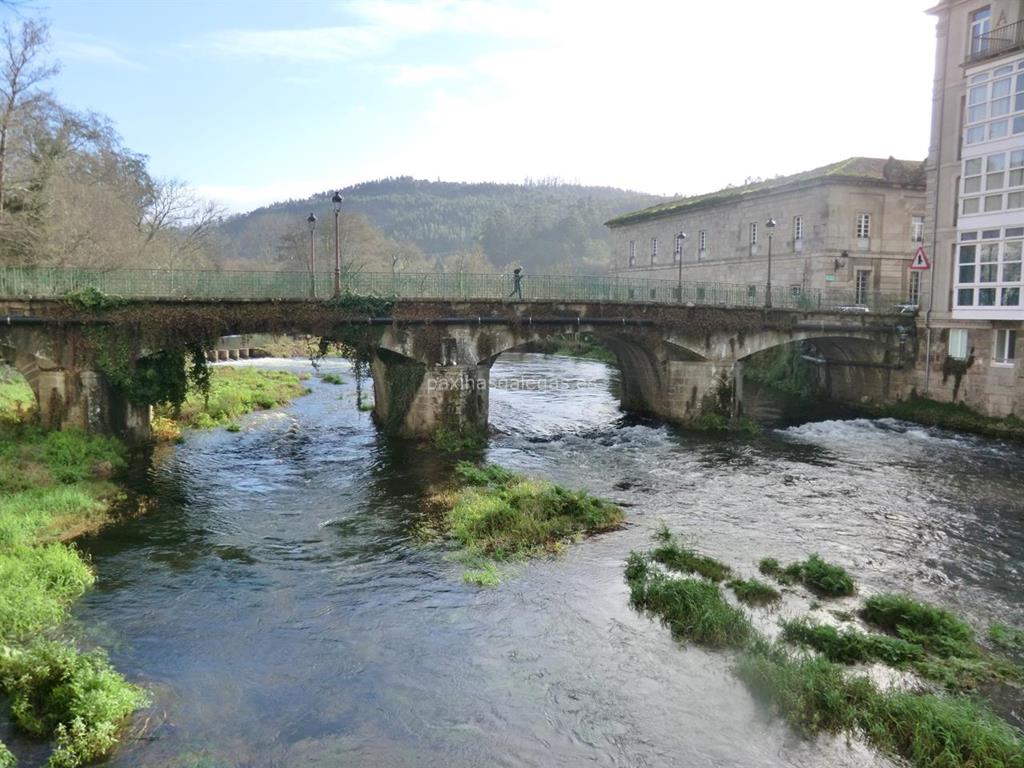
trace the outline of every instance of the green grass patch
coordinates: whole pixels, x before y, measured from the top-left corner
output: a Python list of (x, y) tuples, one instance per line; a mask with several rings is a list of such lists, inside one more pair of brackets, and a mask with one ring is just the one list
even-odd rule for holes
[(876, 634), (867, 634), (851, 628), (840, 630), (833, 626), (814, 623), (805, 619), (782, 622), (782, 638), (789, 642), (809, 647), (817, 651), (830, 661), (847, 664), (880, 662), (893, 667), (901, 668), (924, 658), (924, 650), (920, 645), (892, 636)]
[(468, 553), (499, 561), (523, 558), (560, 550), (565, 544), (581, 536), (611, 530), (619, 526), (624, 516), (620, 507), (580, 491), (571, 491), (549, 482), (526, 478), (493, 464), (478, 467), (468, 462), (460, 462), (456, 467), (455, 476), (462, 486), (437, 495), (444, 509), (443, 530)]
[(35, 395), (26, 380), (13, 369), (0, 363), (0, 422), (15, 423), (28, 422), (36, 409)]
[(435, 448), (448, 453), (461, 453), (479, 450), (487, 446), (487, 437), (486, 430), (480, 429), (467, 429), (459, 431), (441, 427), (434, 431), (431, 437), (431, 442)]
[(775, 604), (781, 601), (782, 596), (780, 592), (770, 585), (757, 579), (735, 579), (727, 583), (741, 603), (752, 606), (763, 606)]
[(988, 638), (994, 645), (1004, 650), (1015, 652), (1024, 652), (1024, 630), (1016, 628), (997, 622), (990, 625), (988, 632)]
[(755, 695), (807, 736), (822, 732), (859, 734), (878, 749), (903, 758), (918, 768), (1022, 768), (1024, 764), (1024, 744), (1020, 732), (976, 702), (963, 696), (940, 696), (899, 691), (881, 692), (863, 676), (847, 676), (840, 666), (820, 657), (793, 657), (776, 646), (760, 641), (738, 660), (737, 673)]
[(861, 614), (865, 621), (895, 634), (909, 641), (917, 643), (931, 652), (942, 657), (953, 657), (970, 658), (979, 656), (979, 650), (974, 642), (974, 634), (970, 626), (947, 610), (917, 601), (905, 595), (895, 594), (882, 594), (869, 597), (865, 602)]
[(111, 667), (102, 651), (80, 653), (71, 646), (57, 642), (37, 641), (20, 651), (6, 650), (0, 657), (0, 687), (9, 699), (12, 717), (21, 729), (36, 737), (55, 737), (57, 746), (48, 763), (51, 768), (73, 768), (106, 755), (116, 744), (119, 727), (134, 710), (147, 704), (148, 698), (143, 690), (129, 683)]
[(817, 595), (828, 597), (849, 596), (855, 593), (856, 587), (853, 579), (844, 568), (829, 563), (813, 553), (807, 560), (782, 567), (775, 558), (764, 558), (759, 563), (759, 572), (774, 578), (780, 583), (787, 584), (801, 583)]
[(178, 413), (165, 404), (154, 409), (157, 416), (172, 419), (183, 426), (202, 429), (231, 424), (247, 413), (279, 407), (308, 392), (297, 375), (284, 371), (277, 371), (246, 367), (217, 367), (210, 368), (210, 384), (207, 396), (194, 389), (190, 390)]
[(478, 568), (467, 569), (463, 574), (463, 579), (466, 583), (481, 587), (492, 587), (500, 584), (501, 578), (495, 563), (485, 562)]
[(742, 647), (752, 636), (752, 628), (745, 614), (726, 601), (719, 586), (703, 579), (670, 577), (652, 568), (644, 556), (634, 552), (629, 557), (626, 568), (626, 579), (630, 588), (631, 604), (636, 608), (658, 616), (677, 640), (690, 641), (710, 647)]
[(332, 373), (328, 373), (321, 376), (320, 378), (323, 383), (334, 385), (341, 385), (345, 383), (342, 377), (336, 374)]
[(693, 550), (681, 546), (673, 540), (659, 546), (650, 552), (650, 557), (667, 568), (680, 573), (696, 573), (714, 582), (722, 582), (731, 575), (731, 568), (718, 560), (698, 553)]

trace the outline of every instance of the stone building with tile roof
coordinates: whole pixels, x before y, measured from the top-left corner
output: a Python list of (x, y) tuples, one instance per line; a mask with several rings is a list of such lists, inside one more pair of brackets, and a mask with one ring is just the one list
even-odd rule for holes
[(771, 234), (771, 281), (774, 293), (800, 294), (811, 300), (874, 303), (881, 297), (891, 297), (893, 303), (917, 303), (921, 290), (920, 273), (907, 269), (924, 234), (925, 176), (923, 161), (854, 157), (809, 171), (671, 201), (609, 220), (613, 272), (625, 277), (677, 280), (682, 262), (682, 279), (687, 282), (745, 284), (754, 304), (762, 301), (768, 276), (769, 218), (776, 222)]

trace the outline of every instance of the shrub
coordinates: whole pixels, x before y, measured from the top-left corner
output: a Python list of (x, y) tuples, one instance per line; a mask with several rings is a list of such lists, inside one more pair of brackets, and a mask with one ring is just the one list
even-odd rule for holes
[(38, 641), (24, 651), (8, 651), (0, 660), (0, 687), (10, 699), (12, 717), (21, 728), (38, 737), (56, 735), (58, 744), (50, 764), (62, 768), (70, 768), (103, 756), (115, 745), (117, 729), (127, 716), (149, 702), (143, 690), (126, 682), (111, 666), (101, 651), (80, 654), (71, 646), (56, 642)]
[(4, 744), (0, 741), (0, 768), (15, 768), (16, 764), (16, 760), (14, 756)]

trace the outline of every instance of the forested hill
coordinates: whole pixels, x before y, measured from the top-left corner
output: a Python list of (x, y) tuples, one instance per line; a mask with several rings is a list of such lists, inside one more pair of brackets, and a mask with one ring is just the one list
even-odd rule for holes
[[(417, 254), (407, 261), (443, 269), (478, 268), (488, 263), (499, 268), (518, 262), (533, 272), (604, 272), (609, 260), (608, 233), (603, 223), (617, 215), (651, 205), (665, 198), (607, 187), (591, 187), (548, 181), (517, 184), (434, 182), (404, 177), (367, 182), (344, 189), (343, 223), (358, 229), (368, 223), (354, 220), (363, 216), (382, 238), (362, 237), (356, 238), (363, 249), (376, 247)], [(331, 190), (304, 199), (281, 202), (227, 219), (221, 226), (221, 247), (226, 260), (240, 265), (252, 261), (280, 262), (298, 259), (300, 236), (308, 236), (305, 219), (312, 210), (319, 217), (321, 234), (326, 239), (332, 224)], [(365, 261), (368, 267), (381, 268), (384, 260), (368, 252)]]

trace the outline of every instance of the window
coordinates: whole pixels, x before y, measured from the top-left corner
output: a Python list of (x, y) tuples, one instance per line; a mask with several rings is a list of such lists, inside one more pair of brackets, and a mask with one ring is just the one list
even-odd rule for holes
[(792, 298), (798, 299), (802, 294), (802, 285), (790, 285), (790, 294)]
[(635, 240), (629, 240), (629, 247), (628, 266), (632, 267), (636, 266), (636, 244)]
[(991, 11), (989, 6), (975, 11), (970, 14), (970, 30), (969, 53), (973, 56), (985, 53), (988, 49), (989, 42), (988, 36), (991, 31)]
[(658, 241), (656, 237), (651, 238), (651, 264), (655, 264), (657, 260)]
[(755, 300), (757, 295), (757, 285), (748, 285), (747, 290), (747, 296), (749, 300)]
[(964, 113), (965, 121), (964, 144), (969, 145), (1006, 137), (1011, 133), (1016, 134), (1024, 133), (1024, 115), (1018, 114), (1024, 110), (1024, 79), (1021, 72), (1015, 72), (1015, 62), (974, 75), (970, 78)]
[(699, 254), (703, 254), (706, 250), (706, 230), (700, 230), (699, 233), (699, 249), (698, 247)]
[(921, 272), (917, 270), (912, 270), (909, 275), (908, 304), (916, 306), (920, 304)]
[(758, 231), (758, 226), (756, 222), (752, 222), (750, 225), (750, 245), (757, 245)]
[(964, 360), (968, 359), (968, 331), (965, 329), (950, 329), (949, 333), (948, 356), (955, 359)]
[(918, 215), (913, 215), (911, 223), (911, 242), (923, 242), (924, 236), (924, 216)]
[(856, 270), (855, 279), (855, 303), (860, 304), (867, 303), (870, 285), (871, 270)]
[(673, 256), (674, 263), (679, 263), (682, 259), (683, 246), (686, 236), (684, 233), (681, 232), (676, 235), (675, 242), (675, 248)]
[(997, 329), (994, 334), (994, 347), (992, 361), (995, 364), (1006, 365), (1013, 365), (1015, 358), (1016, 334), (1016, 330)]
[(869, 213), (858, 213), (856, 217), (856, 237), (859, 239), (868, 239), (870, 236), (870, 220), (871, 218)]
[(803, 239), (803, 225), (802, 216), (795, 216), (793, 220), (793, 237), (794, 241), (799, 241)]

